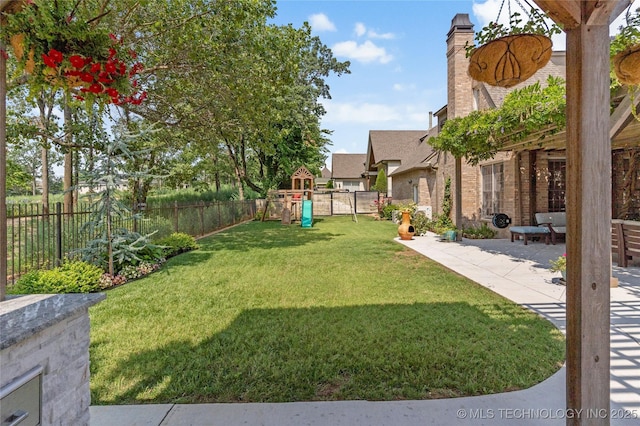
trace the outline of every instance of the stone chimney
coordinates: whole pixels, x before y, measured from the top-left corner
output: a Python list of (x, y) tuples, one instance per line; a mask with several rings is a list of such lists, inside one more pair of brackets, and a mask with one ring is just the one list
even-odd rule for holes
[(468, 14), (458, 13), (452, 20), (451, 28), (448, 33), (447, 44), (447, 69), (448, 73), (447, 78), (448, 91), (447, 118), (453, 118), (467, 115), (473, 111), (473, 97), (472, 80), (468, 73), (468, 67), (469, 61), (466, 57), (466, 52), (465, 47), (467, 43), (471, 45), (474, 43), (474, 30)]

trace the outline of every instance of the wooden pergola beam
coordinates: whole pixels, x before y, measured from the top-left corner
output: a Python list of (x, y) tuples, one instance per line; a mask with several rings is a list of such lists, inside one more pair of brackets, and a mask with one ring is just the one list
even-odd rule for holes
[(537, 5), (550, 17), (559, 25), (563, 27), (565, 30), (578, 27), (582, 21), (581, 18), (581, 0), (568, 0), (564, 1), (550, 0), (534, 0)]

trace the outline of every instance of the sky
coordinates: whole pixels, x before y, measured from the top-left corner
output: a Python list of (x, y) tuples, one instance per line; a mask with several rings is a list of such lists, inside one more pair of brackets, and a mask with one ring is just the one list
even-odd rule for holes
[[(330, 87), (331, 100), (321, 100), (328, 113), (322, 118), (322, 128), (331, 130), (329, 151), (333, 153), (366, 153), (369, 130), (427, 130), (429, 126), (429, 112), (435, 112), (447, 104), (446, 70), (446, 38), (453, 17), (458, 13), (467, 13), (477, 32), (489, 22), (497, 20), (502, 0), (276, 0), (277, 16), (271, 22), (275, 24), (300, 26), (309, 21), (314, 35), (319, 36), (323, 43), (332, 49), (335, 59), (351, 62), (350, 73), (339, 77), (332, 75), (326, 80)], [(554, 50), (565, 50), (564, 34), (553, 38)], [(507, 0), (500, 15), (500, 22), (509, 19)], [(511, 0), (511, 11), (523, 13), (516, 0)], [(621, 25), (622, 16), (612, 24), (612, 33)], [(640, 0), (635, 0), (634, 7), (640, 7)], [(331, 153), (326, 166), (331, 167)]]

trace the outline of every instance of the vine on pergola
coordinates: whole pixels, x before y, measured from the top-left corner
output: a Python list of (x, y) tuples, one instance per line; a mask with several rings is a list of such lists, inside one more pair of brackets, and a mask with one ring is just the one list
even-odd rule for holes
[(449, 152), (457, 158), (465, 158), (471, 165), (476, 165), (481, 161), (492, 158), (507, 141), (517, 141), (525, 139), (530, 135), (544, 129), (548, 129), (548, 133), (542, 133), (541, 138), (564, 129), (566, 125), (565, 106), (566, 108), (565, 83), (563, 79), (550, 76), (545, 87), (538, 82), (529, 86), (512, 91), (505, 99), (500, 108), (473, 112), (464, 117), (457, 117), (446, 121), (439, 135), (429, 139), (429, 144), (439, 150)]

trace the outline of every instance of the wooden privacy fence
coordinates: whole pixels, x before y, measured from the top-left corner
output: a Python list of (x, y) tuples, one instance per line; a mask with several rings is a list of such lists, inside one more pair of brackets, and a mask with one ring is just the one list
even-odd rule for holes
[[(76, 205), (73, 212), (65, 212), (62, 203), (56, 203), (45, 210), (42, 204), (33, 204), (16, 204), (7, 206), (7, 282), (12, 285), (19, 276), (31, 270), (52, 268), (60, 264), (64, 258), (72, 256), (94, 237), (81, 230), (83, 226), (90, 218), (90, 205), (83, 203)], [(133, 215), (114, 219), (114, 227), (123, 228), (145, 235), (153, 233), (152, 239), (158, 239), (175, 232), (182, 232), (194, 236), (201, 236), (254, 217), (256, 210), (255, 200), (243, 201), (205, 202), (182, 204), (175, 202), (152, 207)]]
[[(327, 190), (325, 191), (314, 191), (312, 195), (313, 207), (313, 216), (320, 216), (346, 215), (355, 214), (374, 214), (378, 212), (378, 207), (377, 202), (380, 194), (376, 191), (355, 191), (333, 190)], [(268, 199), (268, 205), (266, 199), (258, 200), (258, 208), (263, 209), (267, 207), (268, 211), (266, 217), (273, 220), (282, 218), (282, 210), (284, 206), (284, 198), (274, 198)]]

